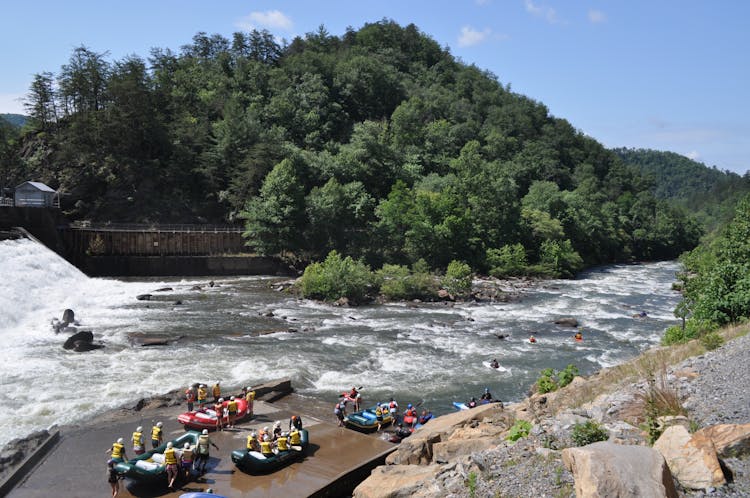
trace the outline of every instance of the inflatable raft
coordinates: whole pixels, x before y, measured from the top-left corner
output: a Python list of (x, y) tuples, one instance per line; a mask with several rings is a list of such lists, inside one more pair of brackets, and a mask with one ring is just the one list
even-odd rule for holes
[[(161, 482), (166, 486), (168, 484), (167, 479), (166, 467), (164, 463), (164, 453), (168, 443), (164, 443), (155, 449), (146, 452), (126, 462), (120, 462), (115, 465), (115, 471), (120, 475), (130, 479), (138, 483), (144, 483), (153, 484)], [(196, 431), (189, 431), (179, 437), (171, 441), (176, 451), (181, 450), (186, 442), (193, 447), (197, 444), (200, 433)]]
[[(178, 416), (178, 421), (184, 425), (186, 429), (191, 429), (200, 430), (207, 429), (211, 431), (216, 429), (217, 414), (213, 408), (205, 408), (200, 410), (189, 412), (184, 412)], [(246, 400), (242, 398), (235, 398), (238, 410), (235, 418), (235, 422), (241, 421), (248, 416), (248, 404)], [(222, 413), (223, 421), (225, 425), (228, 423), (228, 417)], [(226, 408), (229, 400), (225, 400), (223, 403), (224, 412), (226, 413)]]
[[(378, 426), (375, 412), (377, 407), (373, 406), (373, 407), (352, 413), (344, 418), (344, 424), (349, 428), (363, 432), (373, 432), (377, 430)], [(394, 421), (387, 407), (384, 407), (383, 420), (381, 423), (381, 427), (385, 427), (389, 425)]]
[(301, 444), (298, 448), (293, 447), (289, 450), (276, 453), (272, 457), (267, 457), (256, 451), (250, 451), (246, 449), (236, 450), (233, 451), (231, 457), (236, 466), (247, 473), (256, 474), (260, 474), (272, 472), (293, 462), (303, 458), (309, 443), (309, 435), (307, 429), (299, 429)]

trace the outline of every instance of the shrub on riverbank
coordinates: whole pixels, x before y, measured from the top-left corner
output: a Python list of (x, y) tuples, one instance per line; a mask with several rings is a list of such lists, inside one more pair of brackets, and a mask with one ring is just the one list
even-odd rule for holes
[(300, 288), (302, 297), (330, 301), (344, 297), (355, 303), (368, 301), (375, 295), (379, 287), (376, 275), (370, 270), (369, 266), (348, 256), (344, 259), (335, 251), (331, 251), (325, 261), (308, 265), (300, 281)]
[(380, 288), (380, 292), (387, 300), (433, 299), (437, 296), (438, 287), (437, 278), (430, 273), (427, 263), (423, 260), (418, 260), (410, 270), (407, 266), (386, 264), (376, 273), (381, 283)]

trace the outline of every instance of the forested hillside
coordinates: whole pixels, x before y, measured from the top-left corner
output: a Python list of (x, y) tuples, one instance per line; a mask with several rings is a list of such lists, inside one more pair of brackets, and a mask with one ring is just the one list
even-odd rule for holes
[(413, 25), (403, 27), (385, 20), (334, 37), (322, 28), (281, 47), (268, 32), (235, 33), (232, 39), (201, 33), (177, 52), (155, 48), (147, 59), (133, 56), (117, 61), (80, 46), (56, 74), (46, 71), (35, 76), (27, 104), (32, 127), (19, 142), (5, 175), (17, 182), (34, 177), (64, 191), (69, 216), (98, 220), (180, 222), (243, 220), (250, 246), (262, 253), (290, 252), (304, 260), (320, 259), (332, 250), (379, 265), (385, 262), (408, 264), (424, 259), (431, 268), (444, 268), (452, 260), (465, 260), (475, 269), (509, 275), (537, 263), (560, 273), (570, 273), (585, 265), (622, 260), (673, 258), (698, 243), (699, 227), (667, 201), (656, 198), (640, 175), (594, 140), (583, 135), (563, 119), (552, 117), (544, 105), (515, 93), (489, 73), (459, 61)]
[(735, 207), (741, 198), (750, 191), (750, 174), (742, 176), (735, 173), (707, 167), (703, 164), (676, 153), (642, 149), (631, 149), (622, 148), (613, 150), (627, 165), (632, 167), (652, 183), (652, 191), (658, 198), (673, 200), (679, 205), (689, 208), (707, 230), (712, 231), (728, 222), (734, 214)]
[(0, 122), (4, 121), (10, 124), (15, 127), (21, 127), (25, 124), (27, 119), (26, 116), (18, 114), (9, 114), (0, 114)]

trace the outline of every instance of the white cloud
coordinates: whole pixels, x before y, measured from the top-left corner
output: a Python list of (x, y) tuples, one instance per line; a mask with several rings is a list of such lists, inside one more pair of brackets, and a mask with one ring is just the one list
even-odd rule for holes
[(263, 12), (253, 12), (246, 16), (235, 22), (235, 26), (248, 31), (259, 28), (264, 28), (279, 29), (289, 31), (293, 28), (293, 24), (292, 20), (279, 10), (272, 10)]
[(459, 47), (467, 47), (476, 45), (486, 41), (491, 34), (491, 30), (487, 28), (482, 31), (479, 31), (469, 26), (465, 26), (461, 28), (461, 33), (458, 38), (458, 43)]
[(526, 11), (535, 16), (543, 18), (548, 22), (554, 24), (560, 22), (560, 21), (554, 8), (548, 7), (543, 5), (539, 5), (535, 4), (532, 0), (524, 0)]
[(23, 100), (25, 97), (25, 93), (9, 93), (5, 94), (0, 94), (0, 113), (21, 114), (25, 114), (25, 110), (23, 104)]
[(685, 154), (684, 155), (690, 159), (696, 161), (697, 161), (701, 159), (701, 154), (697, 151), (693, 150)]
[(603, 23), (607, 21), (607, 17), (605, 13), (601, 11), (593, 9), (588, 11), (588, 18), (591, 23), (596, 24)]

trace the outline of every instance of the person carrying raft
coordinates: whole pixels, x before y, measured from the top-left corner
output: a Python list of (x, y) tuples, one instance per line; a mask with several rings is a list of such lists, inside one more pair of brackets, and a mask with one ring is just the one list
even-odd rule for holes
[(124, 446), (124, 438), (118, 438), (116, 442), (113, 443), (111, 448), (105, 451), (110, 454), (113, 461), (118, 462), (122, 462), (127, 460), (127, 458)]

